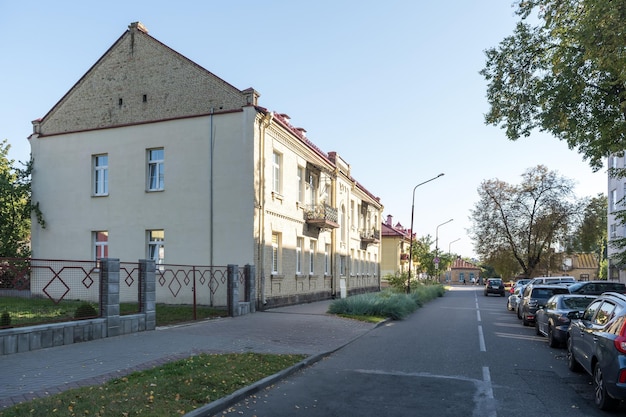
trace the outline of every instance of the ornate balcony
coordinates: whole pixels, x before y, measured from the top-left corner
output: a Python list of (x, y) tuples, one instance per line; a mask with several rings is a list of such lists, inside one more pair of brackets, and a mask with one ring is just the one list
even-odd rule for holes
[(400, 260), (403, 261), (408, 261), (409, 259), (409, 253), (401, 253), (400, 256)]
[(379, 243), (380, 239), (380, 231), (374, 228), (367, 230), (361, 230), (360, 232), (361, 242), (364, 243), (368, 244), (373, 243)]
[(323, 229), (330, 229), (339, 228), (338, 219), (338, 214), (337, 209), (325, 204), (318, 204), (306, 208), (304, 212), (304, 216), (307, 224)]

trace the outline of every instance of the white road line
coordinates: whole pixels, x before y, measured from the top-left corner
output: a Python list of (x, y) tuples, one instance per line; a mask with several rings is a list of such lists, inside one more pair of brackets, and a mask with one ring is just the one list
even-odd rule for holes
[(489, 368), (489, 367), (482, 367), (483, 375), (483, 382), (479, 396), (480, 398), (476, 401), (477, 405), (477, 411), (479, 411), (479, 415), (487, 417), (497, 417), (496, 407), (496, 403), (494, 397)]
[(480, 351), (482, 352), (486, 352), (486, 347), (484, 338), (483, 333), (482, 327), (480, 324), (478, 327), (479, 341)]

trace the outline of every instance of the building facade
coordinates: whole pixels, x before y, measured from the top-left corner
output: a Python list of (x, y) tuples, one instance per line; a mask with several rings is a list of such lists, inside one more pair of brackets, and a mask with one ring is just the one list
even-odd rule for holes
[(39, 203), (46, 222), (45, 229), (32, 222), (32, 254), (35, 259), (93, 259), (111, 257), (127, 261), (148, 258), (160, 264), (206, 265), (249, 264), (257, 266), (257, 308), (288, 304), (375, 290), (380, 288), (380, 220), (383, 207), (379, 200), (351, 176), (350, 167), (336, 152), (324, 153), (307, 138), (305, 130), (291, 125), (288, 115), (269, 111), (258, 103), (260, 95), (253, 89), (240, 90), (150, 36), (143, 24), (135, 22), (44, 117), (33, 122), (33, 133), (29, 138), (34, 164), (32, 180), (33, 201)]
[(608, 157), (608, 165), (609, 169), (608, 180), (608, 211), (607, 216), (608, 226), (608, 235), (607, 255), (609, 262), (608, 279), (626, 282), (626, 266), (620, 265), (611, 258), (619, 251), (610, 242), (614, 240), (626, 237), (626, 227), (620, 223), (616, 216), (617, 212), (624, 209), (624, 203), (626, 195), (626, 179), (611, 175), (611, 169), (626, 169), (625, 157), (623, 155), (613, 154)]
[(381, 224), (382, 242), (382, 251), (381, 274), (383, 278), (388, 275), (407, 273), (408, 271), (410, 248), (410, 231), (406, 229), (399, 223), (393, 226), (393, 217), (389, 214), (385, 221)]

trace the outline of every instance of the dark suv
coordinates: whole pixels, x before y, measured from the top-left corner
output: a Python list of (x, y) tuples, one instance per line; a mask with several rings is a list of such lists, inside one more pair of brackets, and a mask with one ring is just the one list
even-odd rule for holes
[(616, 407), (620, 401), (626, 399), (626, 295), (617, 293), (609, 292), (603, 294), (590, 304), (583, 313), (573, 312), (568, 315), (571, 320), (567, 335), (567, 356), (569, 370), (578, 371), (584, 370), (592, 376), (596, 404), (600, 409), (608, 410)]
[(535, 323), (536, 313), (539, 308), (544, 306), (548, 299), (557, 294), (569, 294), (568, 288), (564, 285), (557, 284), (553, 285), (545, 284), (528, 284), (525, 288), (522, 297), (520, 301), (518, 318), (519, 316), (521, 318), (524, 326), (528, 326), (531, 322)]
[(484, 295), (487, 296), (490, 294), (497, 294), (504, 297), (505, 293), (505, 287), (502, 279), (498, 278), (488, 278), (485, 282)]
[(595, 281), (584, 281), (573, 284), (568, 287), (570, 293), (577, 294), (596, 295), (600, 295), (605, 292), (617, 292), (622, 294), (626, 293), (626, 284), (620, 282), (612, 281), (600, 280)]

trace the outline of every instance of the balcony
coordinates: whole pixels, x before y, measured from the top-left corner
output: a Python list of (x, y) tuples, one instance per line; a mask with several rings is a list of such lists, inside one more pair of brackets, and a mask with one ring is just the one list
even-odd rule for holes
[(379, 243), (380, 239), (380, 231), (376, 229), (371, 229), (367, 230), (361, 230), (360, 233), (361, 242), (367, 244), (375, 243)]
[(319, 205), (310, 206), (305, 209), (304, 214), (305, 220), (307, 224), (323, 229), (330, 229), (339, 228), (338, 219), (338, 214), (337, 209), (325, 204), (317, 204)]
[(400, 256), (400, 260), (403, 261), (408, 261), (409, 259), (409, 253), (401, 253)]

